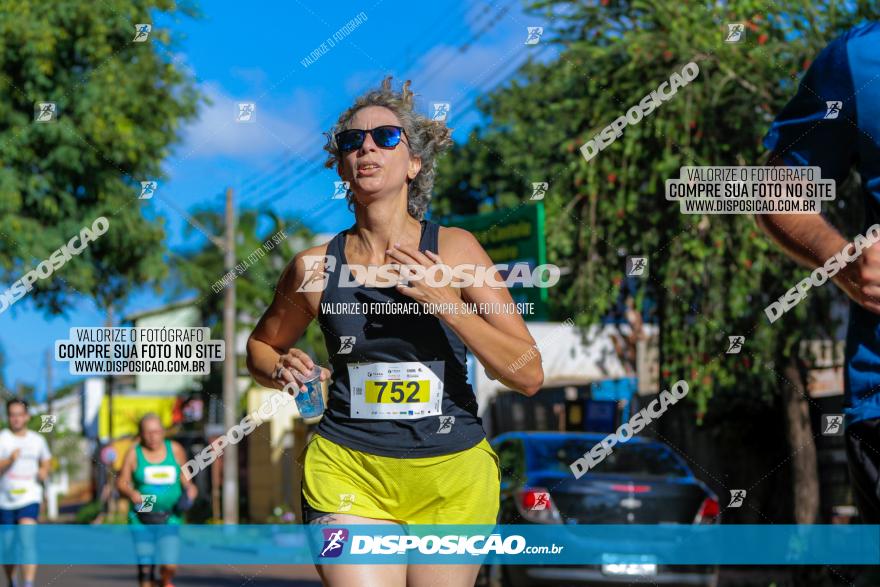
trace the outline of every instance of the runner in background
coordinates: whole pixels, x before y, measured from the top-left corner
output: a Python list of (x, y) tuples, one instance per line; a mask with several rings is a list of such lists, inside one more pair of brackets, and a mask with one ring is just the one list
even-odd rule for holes
[[(155, 549), (157, 545), (166, 555), (175, 553), (177, 545), (177, 527), (183, 523), (182, 512), (189, 508), (197, 495), (197, 487), (182, 474), (182, 467), (187, 459), (185, 451), (179, 443), (165, 439), (165, 431), (159, 416), (154, 413), (148, 413), (139, 421), (139, 441), (128, 451), (117, 481), (117, 487), (120, 493), (131, 501), (128, 517), (130, 525), (135, 527), (135, 539), (139, 562), (138, 567), (138, 578), (140, 587), (155, 587)], [(159, 564), (160, 586), (173, 587), (172, 581), (177, 569), (176, 564)], [(151, 531), (143, 525), (166, 525), (169, 527)]]
[[(773, 151), (770, 164), (820, 167), (823, 179), (832, 178), (840, 185), (854, 166), (861, 176), (865, 213), (861, 232), (880, 221), (880, 23), (869, 23), (853, 28), (834, 40), (818, 55), (801, 82), (798, 92), (778, 116), (764, 140), (765, 146)], [(880, 524), (880, 353), (880, 246), (866, 249), (832, 279), (851, 299), (845, 358), (845, 437), (854, 497), (862, 522)], [(801, 215), (757, 215), (758, 225), (796, 261), (811, 269), (821, 266), (850, 242), (819, 214)]]
[[(0, 525), (30, 525), (37, 524), (43, 493), (42, 483), (47, 479), (50, 470), (51, 456), (48, 446), (43, 436), (26, 428), (30, 417), (27, 403), (21, 399), (12, 399), (7, 402), (6, 407), (9, 428), (0, 431)], [(14, 581), (15, 565), (4, 565), (8, 582), (16, 587), (33, 587), (36, 573), (36, 565), (32, 564), (21, 565), (23, 582)], [(29, 534), (25, 533), (20, 536), (25, 539)]]
[[(497, 457), (486, 439), (467, 374), (466, 351), (470, 349), (489, 374), (523, 395), (535, 395), (544, 381), (540, 355), (516, 370), (508, 367), (533, 351), (535, 342), (518, 312), (464, 313), (463, 303), (513, 305), (507, 288), (486, 283), (457, 288), (405, 277), (394, 270), (389, 278), (342, 284), (343, 266), (446, 265), (469, 264), (491, 269), (493, 263), (475, 237), (463, 229), (443, 227), (424, 218), (431, 196), (437, 155), (451, 145), (450, 128), (415, 112), (409, 81), (396, 93), (387, 77), (380, 88), (360, 97), (339, 118), (325, 148), (331, 154), (326, 165), (335, 168), (348, 189), (347, 197), (356, 223), (326, 243), (298, 253), (280, 279), (273, 301), (248, 340), (248, 370), (261, 385), (279, 389), (305, 379), (315, 366), (311, 356), (294, 347), (314, 318), (321, 326), (332, 369), (328, 406), (300, 461), (304, 465), (302, 499), (305, 523), (326, 525), (383, 524), (393, 533), (403, 533), (407, 524), (475, 524), (495, 526), (499, 506), (500, 478)], [(461, 587), (474, 585), (480, 561), (470, 564), (317, 565), (324, 583), (333, 587)], [(444, 313), (401, 314), (371, 310), (339, 313), (321, 311), (324, 304), (349, 307), (361, 304), (402, 308), (420, 302), (450, 309)], [(343, 546), (339, 530), (315, 556), (337, 556)], [(331, 373), (322, 368), (322, 381)]]

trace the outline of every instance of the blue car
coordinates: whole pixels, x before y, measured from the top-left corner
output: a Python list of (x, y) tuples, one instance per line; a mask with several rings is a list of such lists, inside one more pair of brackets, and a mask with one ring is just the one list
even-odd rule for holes
[[(713, 523), (718, 520), (719, 506), (717, 496), (701, 481), (696, 478), (684, 460), (664, 442), (636, 437), (614, 446), (613, 451), (580, 478), (575, 477), (569, 465), (606, 438), (604, 434), (569, 432), (512, 432), (498, 435), (491, 443), (500, 460), (502, 470), (499, 524), (686, 524)], [(655, 585), (690, 585), (713, 586), (717, 584), (718, 567), (655, 564), (647, 552), (641, 564), (623, 564), (614, 561), (615, 544), (609, 544), (609, 558), (606, 564), (553, 566), (550, 558), (547, 565), (534, 566), (516, 565), (483, 567), (482, 584), (492, 587), (517, 587), (573, 585), (617, 585), (643, 582)], [(631, 552), (633, 542), (629, 542), (620, 552)]]

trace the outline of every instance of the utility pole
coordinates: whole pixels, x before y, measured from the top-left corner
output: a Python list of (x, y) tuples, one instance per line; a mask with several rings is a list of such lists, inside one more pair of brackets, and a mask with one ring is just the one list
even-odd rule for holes
[[(50, 416), (54, 415), (53, 406), (52, 366), (52, 349), (46, 349), (45, 354), (46, 384), (46, 397), (47, 411)], [(55, 437), (51, 434), (46, 435), (48, 447), (52, 448), (52, 439)]]
[[(223, 326), (225, 353), (222, 388), (223, 417), (224, 427), (227, 431), (236, 425), (238, 401), (237, 380), (237, 365), (235, 347), (236, 326), (235, 295), (235, 281), (231, 279), (224, 290)], [(222, 515), (224, 524), (237, 524), (239, 504), (238, 479), (238, 454), (237, 445), (229, 444), (224, 448), (222, 458)], [(210, 242), (224, 253), (224, 268), (227, 273), (234, 271), (236, 262), (235, 247), (235, 238), (236, 234), (233, 189), (227, 186), (225, 194), (225, 227), (223, 239), (211, 234), (194, 219), (187, 216), (188, 220), (205, 234)], [(212, 493), (217, 490), (212, 478)]]
[[(235, 339), (236, 330), (235, 293), (235, 280), (230, 280), (224, 290), (223, 327), (224, 331), (225, 351), (223, 378), (224, 427), (228, 432), (236, 423), (238, 399), (237, 395)], [(225, 447), (223, 454), (223, 519), (225, 524), (238, 524), (238, 456), (237, 445), (231, 443)], [(232, 187), (226, 187), (225, 224), (224, 266), (227, 273), (234, 270), (235, 262), (235, 219)]]
[(47, 349), (45, 352), (46, 384), (46, 394), (47, 410), (51, 416), (53, 413), (53, 406), (52, 399), (53, 395), (52, 380), (52, 353), (51, 349)]
[[(108, 442), (112, 443), (114, 439), (113, 430), (113, 375), (108, 373), (105, 378), (105, 392), (108, 400), (107, 404), (108, 420)], [(108, 303), (107, 310), (106, 327), (111, 328), (113, 327), (113, 310), (112, 303)]]

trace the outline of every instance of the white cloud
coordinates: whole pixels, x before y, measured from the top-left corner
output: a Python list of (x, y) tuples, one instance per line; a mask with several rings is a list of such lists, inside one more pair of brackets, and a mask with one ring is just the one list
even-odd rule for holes
[(413, 78), (413, 84), (421, 100), (423, 109), (429, 108), (431, 102), (450, 102), (453, 111), (463, 109), (470, 101), (471, 94), (478, 91), (482, 93), (490, 89), (502, 72), (509, 71), (513, 61), (520, 62), (526, 56), (518, 51), (519, 46), (513, 43), (505, 43), (489, 46), (474, 46), (462, 54), (457, 48), (448, 46), (437, 46), (420, 59)]
[(231, 67), (229, 71), (232, 77), (250, 84), (252, 87), (261, 89), (265, 87), (267, 82), (269, 81), (267, 72), (262, 69), (254, 67), (253, 68), (241, 67)]
[[(320, 131), (315, 125), (314, 117), (306, 116), (307, 112), (316, 112), (318, 108), (313, 97), (304, 92), (295, 92), (288, 98), (271, 97), (256, 95), (231, 97), (216, 82), (205, 82), (200, 87), (213, 103), (209, 105), (202, 104), (199, 118), (184, 129), (183, 142), (175, 154), (182, 158), (195, 158), (223, 156), (246, 160), (258, 159), (285, 151), (297, 152), (305, 144), (311, 143)], [(254, 102), (256, 106), (256, 123), (237, 123), (235, 118), (239, 102)]]

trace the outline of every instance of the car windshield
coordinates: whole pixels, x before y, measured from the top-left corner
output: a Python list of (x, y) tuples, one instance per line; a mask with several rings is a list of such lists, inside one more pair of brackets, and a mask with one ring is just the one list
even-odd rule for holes
[[(684, 477), (690, 474), (671, 449), (659, 444), (631, 443), (616, 444), (610, 454), (589, 471), (597, 473)], [(570, 464), (590, 451), (598, 442), (584, 438), (560, 439), (533, 439), (526, 443), (528, 448), (529, 468), (562, 472), (571, 472)]]

